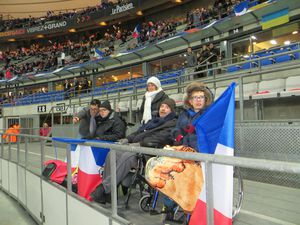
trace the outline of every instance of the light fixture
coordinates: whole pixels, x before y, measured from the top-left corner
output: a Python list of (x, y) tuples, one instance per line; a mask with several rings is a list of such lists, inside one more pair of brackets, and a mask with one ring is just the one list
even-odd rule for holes
[(175, 0), (175, 3), (182, 3), (182, 0)]
[(10, 38), (9, 40), (8, 38), (8, 42), (15, 42), (17, 40), (13, 38)]
[(74, 28), (72, 28), (70, 29), (69, 30), (70, 33), (75, 33), (76, 31), (76, 29)]
[(258, 42), (253, 42), (254, 45), (258, 44), (256, 43)]
[(276, 45), (277, 43), (277, 41), (276, 40), (272, 40), (269, 42), (273, 45)]
[(37, 34), (37, 38), (44, 38), (44, 35), (43, 34), (39, 34), (38, 36)]
[(101, 26), (106, 26), (108, 24), (104, 21), (103, 21), (98, 24)]
[(290, 45), (291, 43), (291, 41), (287, 40), (288, 41), (284, 41), (284, 45)]
[(293, 31), (292, 34), (295, 35), (293, 34), (298, 34), (298, 31)]
[(141, 16), (143, 15), (143, 12), (140, 10), (136, 12), (136, 15)]
[(257, 40), (257, 37), (253, 35), (251, 37), (252, 40)]

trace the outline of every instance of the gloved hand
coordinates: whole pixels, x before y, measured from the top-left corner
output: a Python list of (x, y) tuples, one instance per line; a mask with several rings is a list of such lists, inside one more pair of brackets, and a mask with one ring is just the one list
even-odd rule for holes
[(123, 145), (128, 144), (128, 139), (125, 138), (123, 139), (118, 140), (117, 144), (119, 144)]

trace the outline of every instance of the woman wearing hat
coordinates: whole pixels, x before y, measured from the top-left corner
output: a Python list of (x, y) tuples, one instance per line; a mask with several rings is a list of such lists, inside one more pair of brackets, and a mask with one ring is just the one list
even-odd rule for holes
[(184, 101), (184, 110), (179, 116), (176, 127), (172, 132), (175, 139), (177, 145), (183, 145), (191, 147), (197, 150), (197, 139), (194, 126), (192, 125), (192, 121), (200, 116), (213, 101), (213, 97), (211, 92), (209, 88), (205, 86), (202, 82), (193, 82), (187, 86)]
[(159, 79), (153, 76), (147, 80), (147, 90), (143, 98), (143, 101), (141, 106), (142, 122), (144, 124), (145, 124), (150, 120), (151, 120), (153, 115), (157, 115), (159, 108), (161, 104), (168, 96), (163, 90), (161, 87), (161, 83)]

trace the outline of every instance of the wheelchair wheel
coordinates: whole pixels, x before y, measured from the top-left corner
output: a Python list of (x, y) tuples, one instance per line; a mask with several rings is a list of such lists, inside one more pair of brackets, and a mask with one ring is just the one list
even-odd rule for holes
[(242, 175), (240, 170), (239, 167), (235, 167), (234, 170), (234, 176), (237, 180), (237, 181), (234, 185), (234, 192), (235, 196), (234, 197), (233, 208), (232, 219), (234, 220), (236, 216), (237, 216), (241, 209), (243, 201), (244, 195), (244, 189)]
[(139, 207), (141, 211), (145, 212), (149, 212), (150, 210), (152, 205), (152, 201), (153, 199), (151, 195), (147, 194), (148, 195), (144, 195), (140, 200), (139, 203)]

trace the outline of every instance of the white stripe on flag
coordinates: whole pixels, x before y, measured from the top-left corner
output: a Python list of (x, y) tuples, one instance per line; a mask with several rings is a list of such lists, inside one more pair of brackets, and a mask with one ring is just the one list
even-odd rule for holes
[(77, 145), (75, 151), (71, 151), (71, 167), (74, 168), (78, 166), (80, 153), (80, 145)]
[(79, 169), (87, 174), (99, 174), (99, 167), (96, 163), (95, 158), (93, 154), (92, 149), (90, 146), (81, 146), (80, 153)]
[[(212, 164), (213, 184), (213, 190), (214, 208), (228, 218), (232, 218), (233, 191), (233, 167), (220, 164)], [(219, 144), (217, 144), (215, 154), (222, 155), (233, 156), (233, 149), (229, 147)], [(206, 203), (206, 188), (204, 184), (199, 198)], [(205, 163), (201, 163), (204, 179), (205, 181)]]

